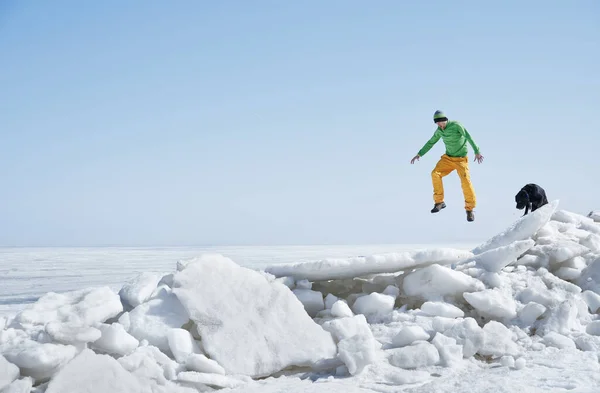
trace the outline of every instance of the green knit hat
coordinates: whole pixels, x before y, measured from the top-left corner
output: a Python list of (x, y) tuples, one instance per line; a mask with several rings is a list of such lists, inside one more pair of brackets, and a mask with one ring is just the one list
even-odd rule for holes
[(436, 110), (433, 117), (434, 123), (440, 121), (447, 121), (448, 119), (445, 115), (441, 110)]

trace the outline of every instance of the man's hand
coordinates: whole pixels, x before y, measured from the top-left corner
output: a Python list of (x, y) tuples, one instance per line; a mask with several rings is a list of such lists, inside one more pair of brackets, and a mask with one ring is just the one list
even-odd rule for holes
[(475, 157), (474, 161), (478, 161), (476, 162), (481, 163), (483, 161), (484, 157), (480, 154), (476, 154)]
[(414, 160), (419, 160), (420, 156), (420, 155), (417, 154), (416, 156), (412, 158), (411, 163), (412, 164), (416, 161)]

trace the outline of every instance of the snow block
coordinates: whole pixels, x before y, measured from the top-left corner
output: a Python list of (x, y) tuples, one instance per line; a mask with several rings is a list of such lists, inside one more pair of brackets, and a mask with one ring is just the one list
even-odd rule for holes
[(125, 284), (119, 292), (119, 295), (124, 302), (132, 308), (133, 308), (143, 303), (149, 299), (157, 287), (163, 276), (162, 274), (150, 272), (143, 272)]
[(403, 289), (405, 294), (412, 297), (419, 297), (428, 300), (440, 300), (445, 296), (453, 296), (460, 295), (465, 292), (473, 292), (485, 289), (484, 283), (465, 274), (440, 265), (433, 265), (428, 267), (414, 271), (406, 276), (403, 281)]
[(179, 299), (196, 325), (207, 355), (216, 361), (230, 374), (239, 374), (255, 377), (267, 376), (290, 366), (311, 366), (322, 360), (336, 358), (337, 347), (330, 333), (314, 322), (306, 312), (303, 305), (287, 286), (275, 281), (270, 281), (263, 275), (253, 270), (239, 266), (227, 257), (207, 255), (184, 265), (175, 275), (173, 282), (173, 292)]
[(431, 249), (408, 251), (398, 253), (378, 254), (366, 257), (358, 257), (346, 259), (336, 258), (325, 259), (319, 261), (269, 266), (265, 271), (278, 277), (291, 276), (297, 280), (302, 279), (307, 279), (311, 281), (316, 281), (359, 277), (371, 274), (392, 273), (405, 270), (409, 270), (434, 264), (448, 265), (453, 263), (457, 263), (474, 255), (470, 251), (448, 248), (433, 248)]
[(117, 393), (141, 393), (145, 391), (139, 381), (119, 364), (118, 361), (107, 355), (97, 355), (93, 351), (86, 349), (63, 368), (58, 373), (50, 382), (45, 393), (79, 393), (83, 391), (87, 393), (104, 393), (108, 392)]
[(436, 346), (428, 342), (422, 341), (418, 341), (411, 345), (400, 348), (391, 349), (387, 351), (390, 355), (389, 362), (393, 365), (405, 369), (415, 369), (434, 365), (440, 363), (440, 355)]
[(19, 377), (20, 373), (19, 368), (15, 365), (8, 362), (0, 353), (0, 391), (6, 386), (10, 384)]
[(533, 212), (521, 217), (505, 230), (489, 239), (489, 240), (472, 250), (473, 254), (478, 255), (490, 250), (500, 247), (509, 245), (517, 241), (529, 239), (550, 220), (558, 205), (558, 199), (545, 205)]
[(472, 259), (464, 263), (468, 263), (472, 261), (476, 262), (476, 266), (484, 269), (490, 272), (498, 272), (511, 263), (535, 245), (534, 240), (530, 239), (516, 241), (508, 245), (488, 250), (476, 256)]
[(464, 299), (476, 309), (481, 316), (496, 319), (513, 319), (517, 314), (516, 308), (517, 306), (512, 296), (496, 288), (493, 289), (487, 289), (483, 291), (463, 294)]

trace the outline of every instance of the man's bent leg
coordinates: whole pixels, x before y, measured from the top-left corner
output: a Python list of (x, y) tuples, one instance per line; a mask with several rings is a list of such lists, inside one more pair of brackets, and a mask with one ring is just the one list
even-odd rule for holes
[(444, 191), (442, 178), (446, 176), (456, 168), (445, 154), (440, 159), (431, 173), (433, 189), (433, 195), (434, 203), (440, 203), (444, 201)]
[(461, 185), (465, 201), (465, 210), (471, 211), (475, 208), (476, 204), (476, 197), (473, 185), (472, 184), (470, 176), (470, 172), (468, 164), (468, 159), (466, 156), (457, 166), (457, 171), (459, 175), (461, 181)]

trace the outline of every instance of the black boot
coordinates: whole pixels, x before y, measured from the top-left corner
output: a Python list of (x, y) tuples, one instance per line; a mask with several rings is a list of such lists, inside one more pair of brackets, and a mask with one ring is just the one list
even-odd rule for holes
[(471, 222), (475, 219), (473, 211), (466, 210), (468, 211), (466, 211), (467, 215), (467, 221)]
[(443, 202), (439, 203), (436, 203), (431, 211), (431, 213), (436, 213), (440, 211), (442, 209), (446, 207), (446, 204)]

